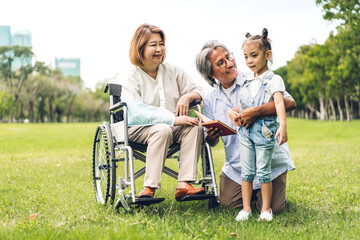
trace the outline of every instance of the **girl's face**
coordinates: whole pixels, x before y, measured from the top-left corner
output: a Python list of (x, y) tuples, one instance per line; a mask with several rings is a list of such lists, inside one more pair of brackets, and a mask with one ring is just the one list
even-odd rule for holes
[(143, 53), (143, 58), (144, 67), (147, 68), (151, 68), (156, 67), (163, 62), (164, 58), (165, 50), (165, 45), (159, 33), (155, 33), (150, 36), (150, 37), (148, 41), (145, 46)]
[(265, 51), (261, 49), (260, 48), (259, 44), (255, 42), (249, 42), (245, 44), (243, 48), (244, 52), (245, 61), (250, 70), (255, 73), (255, 77), (256, 77), (268, 70), (267, 62), (271, 57), (272, 52), (269, 50)]

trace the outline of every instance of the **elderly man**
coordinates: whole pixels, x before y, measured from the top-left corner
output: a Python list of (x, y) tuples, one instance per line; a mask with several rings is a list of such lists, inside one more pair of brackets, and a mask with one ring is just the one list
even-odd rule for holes
[[(227, 113), (228, 110), (239, 105), (239, 95), (243, 77), (245, 77), (247, 73), (238, 72), (235, 59), (232, 54), (225, 45), (216, 41), (210, 41), (205, 43), (203, 47), (197, 56), (196, 63), (197, 69), (206, 81), (215, 88), (204, 98), (204, 113), (208, 118), (220, 120), (233, 128), (237, 128), (231, 121)], [(241, 177), (240, 156), (240, 146), (238, 134), (221, 137), (224, 144), (226, 160), (220, 175), (220, 203), (226, 206), (235, 208), (242, 207)], [(271, 207), (274, 213), (279, 213), (284, 209), (287, 201), (286, 188), (286, 181), (287, 171), (295, 169), (294, 165), (290, 156), (287, 143), (278, 147), (278, 139), (273, 155), (271, 168), (272, 172), (271, 176), (273, 191), (271, 202)], [(249, 128), (258, 117), (269, 115), (276, 115), (274, 101), (260, 106), (246, 109), (241, 112), (240, 121), (241, 125)], [(221, 132), (217, 129), (207, 128), (205, 140), (213, 147), (218, 144)], [(257, 209), (261, 210), (262, 201), (261, 197), (260, 184), (256, 176), (253, 183), (254, 190), (252, 200), (256, 205)], [(293, 110), (297, 105), (291, 96), (285, 92), (284, 97), (285, 107), (287, 111)]]

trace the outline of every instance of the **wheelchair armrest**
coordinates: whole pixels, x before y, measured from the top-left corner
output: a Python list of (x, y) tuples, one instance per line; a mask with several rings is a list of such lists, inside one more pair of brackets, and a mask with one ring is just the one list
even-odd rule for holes
[(109, 111), (114, 111), (125, 106), (127, 106), (126, 102), (119, 102), (113, 105), (114, 106), (109, 107)]
[(201, 101), (200, 100), (197, 100), (193, 101), (193, 102), (189, 104), (189, 109), (195, 108), (197, 105), (201, 105)]

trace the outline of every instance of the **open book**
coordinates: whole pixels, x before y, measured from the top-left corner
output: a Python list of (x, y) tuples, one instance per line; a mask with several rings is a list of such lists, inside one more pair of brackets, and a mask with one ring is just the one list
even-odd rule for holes
[(224, 123), (218, 120), (212, 120), (207, 117), (199, 112), (195, 110), (194, 111), (202, 121), (202, 126), (206, 127), (207, 128), (216, 128), (223, 131), (222, 135), (220, 136), (223, 136), (235, 134), (237, 133), (236, 130), (233, 129)]

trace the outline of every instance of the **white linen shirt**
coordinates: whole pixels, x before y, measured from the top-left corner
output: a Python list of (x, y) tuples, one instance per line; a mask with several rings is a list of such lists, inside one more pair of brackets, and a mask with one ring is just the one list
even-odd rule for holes
[[(204, 101), (204, 115), (214, 120), (219, 120), (226, 124), (234, 129), (237, 129), (228, 116), (227, 111), (240, 105), (240, 90), (246, 75), (248, 75), (240, 71), (234, 83), (235, 86), (230, 93), (230, 100), (224, 93), (220, 85), (216, 86), (212, 91), (205, 96)], [(230, 179), (241, 185), (240, 144), (239, 137), (239, 133), (234, 135), (222, 136), (221, 138), (224, 144), (225, 152), (225, 161), (222, 170)], [(271, 176), (271, 180), (273, 180), (286, 171), (296, 169), (290, 155), (288, 144), (285, 143), (279, 146), (279, 140), (275, 139), (275, 147), (272, 160), (271, 169), (272, 169)], [(257, 175), (253, 182), (253, 189), (260, 189), (260, 185)], [(285, 97), (290, 96), (286, 91), (283, 95)]]
[(196, 92), (203, 98), (203, 89), (198, 85), (187, 75), (183, 69), (168, 63), (163, 63), (159, 65), (156, 79), (152, 78), (139, 67), (135, 67), (130, 73), (126, 79), (121, 82), (122, 88), (122, 96), (136, 99), (142, 101), (142, 102), (152, 106), (165, 108), (171, 112), (175, 112), (177, 103), (180, 97), (191, 92)]

